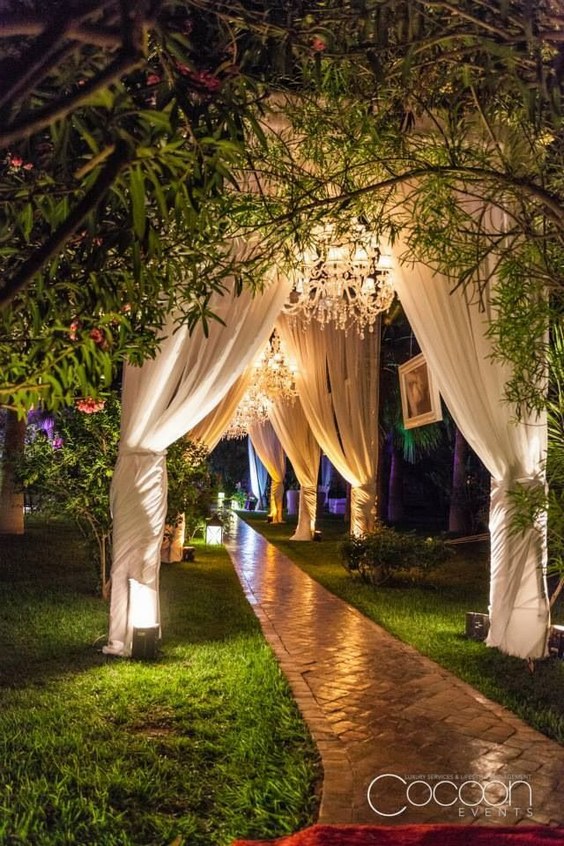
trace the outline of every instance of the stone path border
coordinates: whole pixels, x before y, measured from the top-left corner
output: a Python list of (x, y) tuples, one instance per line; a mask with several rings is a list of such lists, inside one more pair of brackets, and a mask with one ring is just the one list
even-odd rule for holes
[[(237, 518), (235, 532), (227, 546), (246, 594), (289, 682), (293, 695), (318, 747), (325, 770), (319, 823), (428, 823), (507, 824), (536, 823), (556, 825), (564, 824), (564, 748), (527, 726), (522, 720), (400, 641), (314, 581), (243, 521)], [(372, 808), (366, 796), (370, 785), (377, 778), (370, 792)]]

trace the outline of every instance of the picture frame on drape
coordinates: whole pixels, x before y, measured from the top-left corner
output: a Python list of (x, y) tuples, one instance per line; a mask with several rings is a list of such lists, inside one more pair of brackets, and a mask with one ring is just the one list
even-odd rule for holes
[(419, 354), (398, 367), (403, 420), (404, 428), (409, 429), (424, 426), (442, 419), (442, 412), (439, 392), (423, 354)]

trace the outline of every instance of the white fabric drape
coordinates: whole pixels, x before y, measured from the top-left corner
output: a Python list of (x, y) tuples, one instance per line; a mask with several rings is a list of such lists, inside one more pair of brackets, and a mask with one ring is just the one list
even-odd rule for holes
[(266, 490), (268, 479), (268, 473), (265, 466), (257, 455), (250, 437), (248, 437), (248, 447), (249, 469), (251, 490), (257, 502), (256, 507), (258, 511), (266, 506)]
[(250, 367), (240, 376), (214, 409), (202, 420), (185, 435), (188, 439), (200, 442), (206, 446), (210, 453), (219, 442), (227, 429), (234, 415), (236, 410), (248, 387), (252, 370)]
[(289, 540), (308, 541), (312, 539), (315, 528), (317, 501), (317, 484), (320, 456), (320, 448), (314, 437), (298, 397), (291, 401), (279, 401), (274, 403), (270, 411), (270, 420), (283, 449), (290, 460), (300, 486), (299, 515), (296, 531)]
[(258, 456), (266, 468), (271, 479), (271, 485), (269, 517), (273, 523), (283, 523), (283, 506), (285, 469), (286, 457), (279, 440), (270, 422), (266, 422), (256, 423), (249, 427), (249, 437)]
[(198, 423), (213, 409), (241, 375), (267, 340), (290, 287), (288, 280), (279, 278), (255, 296), (246, 289), (239, 298), (234, 295), (234, 281), (227, 283), (228, 291), (222, 296), (215, 292), (210, 299), (210, 308), (223, 322), (210, 320), (206, 337), (200, 323), (190, 335), (186, 326), (176, 327), (173, 315), (166, 324), (157, 356), (140, 367), (125, 366), (120, 449), (112, 483), (111, 504), (114, 524), (109, 643), (105, 650), (117, 654), (130, 654), (131, 633), (128, 626), (128, 579), (132, 577), (158, 591), (159, 552), (163, 534), (166, 509), (166, 448)]
[[(504, 388), (511, 374), (509, 367), (491, 359), (492, 344), (486, 333), (495, 313), (490, 290), (484, 293), (482, 305), (473, 299), (471, 289), (452, 292), (453, 282), (419, 263), (400, 267), (396, 258), (393, 272), (398, 295), (441, 393), (459, 429), (486, 466), (492, 476), (490, 519), (491, 545), (490, 626), (487, 644), (517, 657), (536, 658), (545, 654), (549, 616), (543, 573), (546, 562), (546, 532), (544, 526), (533, 527), (523, 535), (511, 532), (511, 505), (507, 493), (519, 483), (529, 486), (544, 484), (543, 462), (546, 455), (546, 415), (524, 415), (518, 423), (515, 419), (515, 409), (504, 400)], [(405, 248), (400, 242), (396, 248), (396, 255), (401, 255)]]
[(330, 461), (326, 455), (322, 455), (321, 460), (321, 485), (327, 493), (331, 485), (332, 477), (332, 466)]
[(297, 362), (296, 384), (305, 414), (316, 440), (339, 472), (352, 485), (351, 502), (351, 534), (361, 535), (374, 529), (376, 514), (376, 480), (378, 461), (378, 419), (380, 322), (376, 323), (373, 333), (367, 333), (363, 340), (355, 330), (346, 335), (344, 331), (328, 326), (323, 329), (314, 319), (306, 330), (283, 315), (276, 324), (289, 352)]

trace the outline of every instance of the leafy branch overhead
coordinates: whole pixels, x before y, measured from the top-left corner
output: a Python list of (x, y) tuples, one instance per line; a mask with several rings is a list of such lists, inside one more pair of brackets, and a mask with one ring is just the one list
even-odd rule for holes
[[(535, 335), (546, 318), (546, 302), (538, 290), (550, 287), (550, 307), (561, 301), (563, 283), (564, 177), (560, 98), (564, 61), (564, 22), (558, 4), (475, 0), (401, 0), (309, 1), (165, 0), (34, 3), (22, 11), (17, 3), (0, 20), (0, 71), (9, 83), (0, 97), (0, 270), (0, 402), (21, 408), (41, 400), (56, 407), (109, 389), (124, 361), (138, 363), (155, 352), (159, 330), (171, 309), (190, 325), (212, 319), (208, 298), (234, 274), (238, 284), (257, 285), (273, 257), (291, 259), (294, 243), (308, 239), (315, 222), (330, 214), (343, 226), (359, 215), (393, 239), (403, 226), (410, 254), (453, 274), (453, 284), (477, 284), (478, 297), (492, 277), (485, 264), (500, 276), (498, 352), (516, 362), (516, 381), (508, 390), (515, 402), (535, 403), (543, 348)], [(459, 201), (462, 193), (478, 205), (494, 205), (505, 218), (503, 230), (488, 233), (485, 220)], [(264, 252), (248, 265), (235, 260), (229, 245), (239, 236), (258, 238)], [(533, 301), (533, 320), (512, 322), (509, 309), (522, 302), (522, 315)]]

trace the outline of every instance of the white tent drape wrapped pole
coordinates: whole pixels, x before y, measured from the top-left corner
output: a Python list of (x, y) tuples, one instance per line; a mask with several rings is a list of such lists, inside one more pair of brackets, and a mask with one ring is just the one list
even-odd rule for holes
[(138, 367), (125, 367), (120, 448), (111, 491), (111, 504), (114, 523), (109, 642), (105, 649), (108, 654), (130, 655), (132, 631), (128, 621), (128, 580), (132, 577), (158, 591), (159, 556), (166, 513), (166, 448), (198, 423), (213, 409), (241, 375), (267, 341), (281, 307), (289, 292), (290, 281), (278, 277), (275, 283), (267, 284), (262, 292), (254, 296), (246, 289), (239, 298), (234, 295), (235, 281), (228, 282), (228, 290), (222, 297), (218, 292), (211, 297), (210, 308), (223, 322), (210, 320), (206, 337), (200, 324), (190, 335), (186, 326), (178, 327), (172, 315), (162, 333), (163, 337), (157, 356)]
[(269, 517), (273, 523), (283, 523), (283, 509), (284, 483), (286, 456), (272, 425), (269, 421), (255, 423), (249, 427), (249, 437), (258, 456), (266, 468), (271, 479), (271, 488)]
[[(511, 374), (510, 367), (492, 359), (492, 342), (487, 336), (488, 326), (496, 314), (492, 299), (492, 282), (478, 304), (472, 289), (452, 291), (454, 282), (419, 263), (401, 266), (396, 257), (393, 275), (400, 300), (443, 397), (459, 429), (492, 475), (490, 518), (491, 548), (490, 629), (487, 644), (511, 655), (524, 658), (537, 658), (546, 655), (546, 636), (549, 619), (544, 572), (546, 565), (546, 525), (533, 526), (524, 533), (513, 533), (511, 526), (511, 505), (509, 493), (518, 483), (528, 486), (545, 485), (543, 464), (546, 454), (547, 429), (545, 414), (531, 415), (524, 413), (519, 422), (515, 418), (515, 409), (504, 400), (504, 388)], [(396, 256), (401, 256), (406, 247), (400, 241), (395, 249)]]
[(347, 334), (331, 325), (322, 328), (314, 319), (305, 329), (283, 315), (276, 324), (289, 352), (297, 362), (296, 384), (305, 414), (316, 440), (338, 471), (352, 486), (351, 509), (351, 533), (357, 535), (372, 531), (376, 522), (376, 481), (378, 462), (379, 347), (380, 343), (380, 320), (376, 322), (373, 333), (367, 332), (363, 339), (354, 330)]
[(203, 443), (210, 453), (216, 447), (227, 429), (234, 415), (236, 410), (248, 387), (252, 370), (250, 367), (241, 375), (214, 409), (201, 421), (187, 433), (186, 438)]
[(256, 506), (257, 510), (264, 508), (266, 504), (266, 490), (268, 479), (268, 472), (256, 452), (250, 437), (248, 437), (248, 448), (249, 468), (251, 491), (257, 501)]
[(308, 423), (298, 396), (293, 401), (283, 400), (275, 402), (270, 411), (270, 420), (284, 450), (291, 462), (300, 486), (299, 514), (297, 528), (290, 540), (301, 541), (311, 541), (315, 529), (317, 500), (317, 484), (320, 456), (320, 448), (315, 439)]

